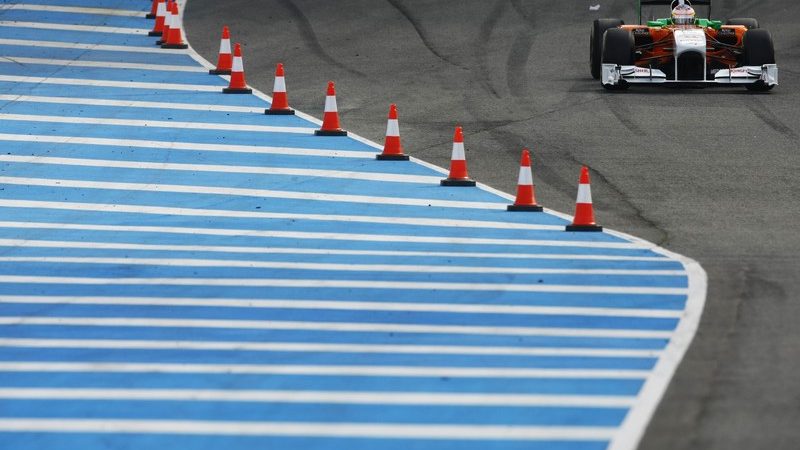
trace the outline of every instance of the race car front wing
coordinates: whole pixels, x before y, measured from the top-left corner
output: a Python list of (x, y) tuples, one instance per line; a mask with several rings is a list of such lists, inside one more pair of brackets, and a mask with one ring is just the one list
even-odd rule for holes
[(621, 66), (613, 64), (602, 64), (602, 75), (601, 80), (604, 85), (618, 85), (622, 83), (652, 84), (673, 83), (696, 83), (718, 85), (742, 85), (759, 82), (772, 86), (778, 84), (778, 69), (776, 64), (768, 64), (761, 66), (745, 66), (719, 70), (713, 74), (714, 79), (700, 80), (676, 80), (668, 79), (665, 73), (661, 70), (630, 65)]

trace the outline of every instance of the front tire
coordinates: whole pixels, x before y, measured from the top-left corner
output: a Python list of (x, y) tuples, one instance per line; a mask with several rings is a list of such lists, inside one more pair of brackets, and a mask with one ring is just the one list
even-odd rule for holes
[[(743, 41), (743, 65), (748, 66), (762, 66), (765, 64), (775, 64), (774, 45), (770, 34), (767, 30), (759, 29), (751, 29), (744, 34)], [(747, 84), (746, 88), (751, 91), (770, 91), (774, 86), (764, 84), (763, 82), (757, 82), (752, 84)]]
[[(634, 64), (634, 39), (633, 35), (630, 31), (620, 28), (613, 28), (607, 30), (604, 34), (603, 38), (602, 55), (601, 59), (603, 64), (613, 64), (621, 66)], [(622, 81), (617, 85), (612, 85), (602, 84), (607, 90), (625, 90), (628, 86), (627, 82)]]
[(620, 19), (610, 18), (606, 18), (604, 19), (595, 19), (593, 22), (590, 37), (590, 66), (591, 74), (594, 79), (599, 79), (601, 75), (601, 64), (603, 37), (606, 30), (618, 27), (625, 23)]

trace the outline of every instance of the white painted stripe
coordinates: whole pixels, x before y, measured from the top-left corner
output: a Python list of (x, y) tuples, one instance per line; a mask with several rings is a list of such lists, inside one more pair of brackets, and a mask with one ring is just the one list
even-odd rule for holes
[(230, 39), (221, 39), (220, 44), (219, 52), (220, 54), (231, 55), (231, 46)]
[(244, 72), (242, 57), (234, 56), (232, 62), (232, 72), (236, 72), (239, 73)]
[(0, 38), (0, 45), (9, 45), (29, 47), (34, 47), (57, 48), (86, 50), (122, 52), (141, 53), (176, 54), (187, 54), (187, 50), (181, 49), (164, 49), (155, 46), (149, 47), (118, 45), (94, 44), (70, 42), (47, 41), (31, 40), (10, 39)]
[(439, 265), (381, 264), (349, 264), (245, 260), (181, 258), (141, 258), (125, 257), (121, 258), (99, 257), (32, 256), (0, 256), (0, 263), (33, 263), (68, 264), (140, 265), (174, 267), (256, 268), (291, 270), (324, 271), (343, 271), (397, 273), (494, 274), (539, 275), (595, 275), (618, 276), (686, 276), (682, 270), (597, 269), (536, 268), (522, 267), (502, 267)]
[[(102, 249), (131, 250), (148, 250), (178, 252), (209, 252), (259, 254), (324, 255), (376, 256), (415, 257), (479, 258), (500, 259), (540, 259), (544, 260), (597, 261), (626, 261), (665, 262), (670, 260), (664, 258), (608, 255), (600, 255), (525, 253), (452, 252), (375, 250), (320, 249), (314, 248), (284, 247), (189, 245), (140, 244), (118, 242), (59, 241), (45, 240), (16, 239), (0, 239), (0, 246), (14, 247)], [(0, 222), (0, 227), (19, 225), (26, 223)], [(59, 224), (55, 224), (51, 228), (56, 229)]]
[[(576, 337), (658, 339), (669, 339), (672, 335), (671, 331), (627, 329), (556, 328), (538, 327), (498, 327), (494, 326), (398, 324), (388, 323), (280, 321), (256, 320), (175, 319), (108, 317), (53, 317), (1, 316), (0, 325), (38, 325), (108, 327), (198, 328), (253, 330), (295, 330), (341, 332), (384, 333), (417, 333), (463, 335), (517, 336)], [(0, 282), (8, 282), (11, 278), (15, 282), (25, 282), (24, 278), (36, 278), (42, 280), (56, 277), (17, 277), (1, 276)], [(162, 279), (164, 285), (170, 285), (168, 281)], [(120, 279), (124, 282), (131, 279)]]
[(274, 82), (273, 92), (275, 93), (286, 92), (286, 90), (285, 77), (281, 76), (276, 76)]
[(538, 427), (516, 426), (399, 424), (327, 423), (200, 421), (102, 419), (53, 419), (23, 418), (19, 419), (0, 419), (0, 431), (20, 432), (81, 433), (113, 433), (183, 435), (285, 436), (322, 437), (430, 440), (446, 440), (469, 441), (473, 440), (526, 441), (606, 441), (614, 436), (617, 428), (591, 427)]
[(656, 350), (616, 349), (594, 348), (522, 347), (418, 345), (343, 344), (264, 342), (206, 341), (177, 340), (173, 341), (155, 340), (101, 339), (22, 339), (0, 338), (0, 347), (51, 348), (66, 348), (162, 350), (232, 351), (340, 353), (377, 354), (411, 354), (517, 356), (552, 356), (634, 358), (657, 358), (661, 353)]
[(461, 161), (465, 160), (465, 155), (464, 144), (460, 142), (453, 142), (452, 155), (451, 159)]
[(520, 186), (528, 186), (533, 185), (532, 172), (530, 167), (521, 166), (519, 171), (518, 184)]
[(296, 199), (295, 200), (374, 204), (432, 207), (494, 210), (505, 209), (506, 204), (483, 202), (476, 202), (413, 198), (358, 195), (334, 194), (319, 192), (300, 192), (245, 188), (236, 188), (209, 186), (154, 184), (52, 179), (17, 177), (0, 177), (0, 184), (5, 184), (67, 188), (100, 189), (145, 192), (162, 192), (208, 195), (220, 195), (265, 198)]
[(224, 152), (258, 154), (277, 154), (301, 156), (315, 156), (370, 159), (374, 159), (374, 153), (362, 151), (334, 150), (302, 148), (220, 144), (157, 141), (101, 138), (92, 138), (50, 135), (40, 135), (6, 134), (0, 133), (0, 141), (32, 142), (43, 143), (93, 145), (144, 148), (152, 148), (170, 150)]
[(36, 77), (5, 75), (0, 75), (0, 81), (8, 81), (18, 83), (49, 84), (79, 86), (112, 87), (138, 89), (165, 90), (193, 91), (206, 92), (219, 92), (222, 86), (199, 85), (168, 83), (144, 82), (117, 81), (73, 78), (43, 77)]
[(326, 96), (325, 104), (324, 108), (324, 112), (338, 112), (337, 104), (335, 96)]
[(25, 114), (12, 114), (0, 113), (0, 120), (35, 122), (54, 123), (83, 124), (158, 128), (181, 129), (212, 130), (280, 133), (303, 134), (313, 134), (314, 129), (306, 127), (295, 127), (254, 125), (176, 121), (170, 120), (145, 120), (101, 118), (70, 116), (33, 115)]
[(51, 5), (12, 3), (13, 4), (0, 5), (0, 10), (25, 10), (34, 11), (57, 12), (83, 14), (132, 17), (143, 17), (146, 13), (142, 11), (103, 8), (77, 7)]
[[(475, 245), (504, 245), (521, 246), (526, 245), (555, 247), (586, 248), (641, 249), (634, 244), (629, 243), (578, 241), (499, 239), (481, 238), (457, 238), (434, 236), (395, 235), (318, 232), (268, 231), (260, 230), (180, 227), (148, 226), (99, 225), (91, 224), (49, 223), (0, 221), (0, 226), (5, 227), (32, 229), (65, 229), (128, 232), (143, 232), (224, 236), (240, 236), (255, 237), (332, 240), (374, 242), (414, 242)], [(82, 210), (94, 210), (94, 206), (83, 208), (77, 203), (44, 202), (9, 200), (0, 200), (0, 207), (46, 208), (51, 209)], [(173, 208), (167, 210), (184, 211), (183, 215), (204, 216), (203, 210), (194, 210)], [(162, 215), (165, 209), (147, 209), (140, 210), (145, 213)], [(109, 205), (101, 211), (108, 212), (122, 211), (118, 205)], [(230, 217), (249, 217), (242, 215), (230, 214)], [(259, 214), (254, 212), (241, 214)]]
[(126, 363), (82, 362), (39, 362), (17, 361), (15, 362), (0, 362), (0, 372), (64, 372), (87, 373), (138, 373), (209, 374), (242, 375), (250, 374), (261, 375), (309, 375), (365, 377), (427, 377), (527, 379), (547, 378), (590, 379), (644, 379), (651, 373), (645, 370), (591, 369), (544, 369), (522, 368), (480, 368), (409, 366), (365, 366), (343, 365), (321, 366), (303, 365), (215, 364)]
[(0, 101), (21, 102), (27, 102), (76, 105), (107, 106), (141, 108), (169, 109), (180, 110), (226, 112), (232, 112), (249, 114), (252, 113), (263, 113), (265, 107), (248, 107), (204, 104), (176, 103), (124, 100), (97, 99), (68, 97), (58, 97), (19, 95), (0, 94)]
[(28, 28), (54, 30), (76, 31), (87, 32), (97, 32), (117, 34), (147, 35), (150, 30), (146, 29), (142, 29), (85, 25), (78, 25), (54, 23), (34, 22), (12, 21), (0, 21), (0, 27)]
[(592, 199), (591, 194), (590, 185), (586, 184), (579, 184), (578, 193), (576, 203), (587, 204), (592, 204)]
[(79, 400), (175, 401), (194, 402), (198, 401), (213, 402), (302, 403), (393, 405), (481, 406), (522, 407), (625, 408), (631, 407), (636, 397), (614, 396), (542, 395), (524, 394), (491, 394), (416, 392), (388, 392), (285, 390), (255, 390), (141, 389), (57, 388), (0, 388), (0, 399)]
[(320, 178), (327, 178), (407, 183), (436, 184), (441, 177), (373, 172), (364, 172), (342, 171), (319, 169), (298, 169), (278, 167), (265, 167), (200, 164), (165, 163), (130, 161), (66, 158), (30, 156), (0, 154), (0, 161), (18, 163), (46, 164), (89, 167), (184, 171), (197, 172), (210, 172), (248, 174), (298, 176)]
[(387, 124), (386, 137), (392, 136), (399, 136), (399, 124), (397, 119), (388, 119)]
[(0, 63), (27, 64), (49, 65), (75, 67), (101, 68), (108, 69), (144, 70), (157, 71), (171, 71), (182, 72), (207, 73), (206, 69), (192, 65), (178, 65), (156, 64), (134, 63), (102, 61), (73, 60), (44, 58), (16, 57), (4, 57), (0, 59)]
[(520, 305), (431, 303), (419, 303), (368, 301), (273, 299), (180, 298), (168, 297), (110, 297), (1, 295), (0, 303), (45, 304), (137, 305), (184, 307), (190, 306), (239, 308), (296, 309), (318, 309), (368, 311), (437, 312), (464, 314), (554, 315), (572, 315), (606, 317), (669, 318), (674, 319), (682, 317), (682, 311), (678, 310), (577, 307), (528, 306)]

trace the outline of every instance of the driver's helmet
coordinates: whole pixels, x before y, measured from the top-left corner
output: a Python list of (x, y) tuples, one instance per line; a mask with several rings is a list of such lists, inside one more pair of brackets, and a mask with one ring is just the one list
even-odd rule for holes
[(694, 24), (695, 16), (695, 12), (693, 8), (689, 5), (685, 4), (678, 4), (672, 11), (672, 15), (673, 23), (677, 25), (690, 25)]

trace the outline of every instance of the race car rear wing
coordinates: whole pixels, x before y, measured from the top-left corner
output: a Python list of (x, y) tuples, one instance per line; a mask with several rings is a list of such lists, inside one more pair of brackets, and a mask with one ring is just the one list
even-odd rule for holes
[[(646, 6), (663, 5), (670, 6), (677, 1), (675, 0), (639, 0), (638, 11), (639, 19), (639, 23), (642, 24), (642, 6)], [(712, 0), (688, 0), (688, 3), (694, 6), (701, 5), (708, 6), (708, 19), (711, 19), (711, 6)]]

